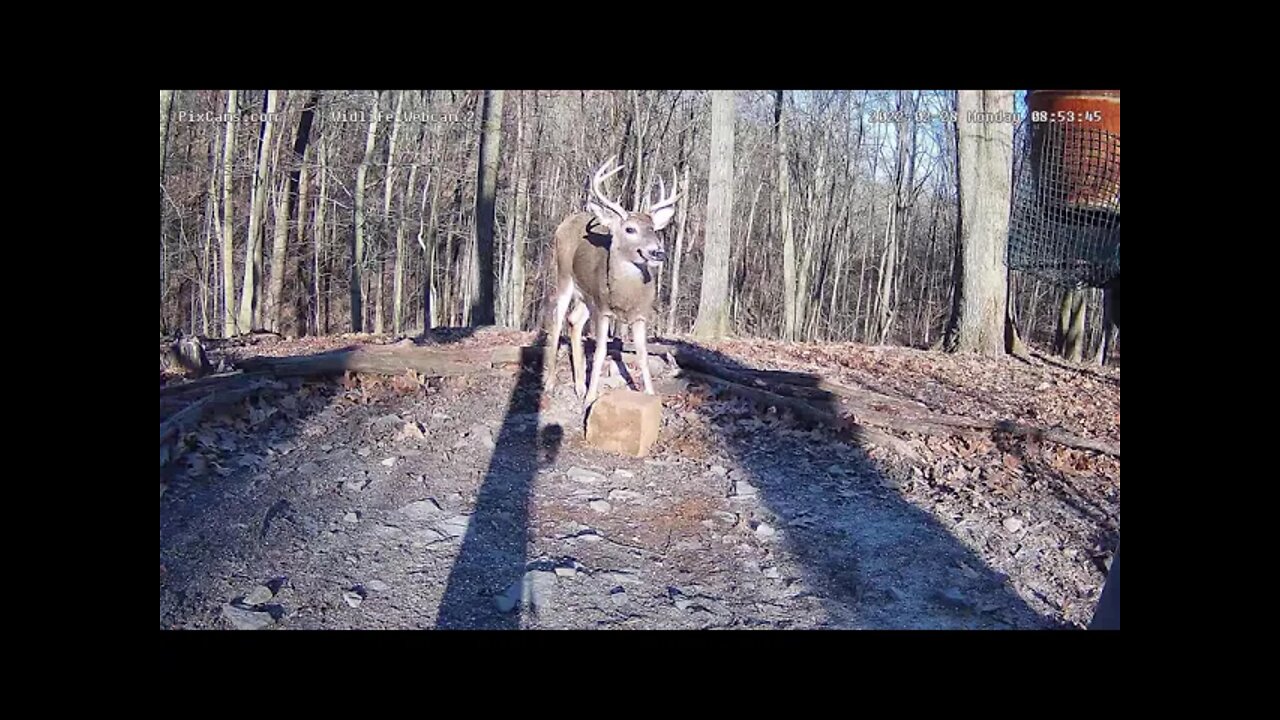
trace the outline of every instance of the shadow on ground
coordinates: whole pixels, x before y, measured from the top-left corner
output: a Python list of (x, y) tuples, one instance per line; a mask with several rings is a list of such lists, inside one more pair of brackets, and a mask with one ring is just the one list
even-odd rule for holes
[[(740, 487), (745, 480), (775, 519), (773, 524), (788, 555), (798, 561), (809, 589), (819, 597), (833, 627), (884, 629), (959, 628), (1047, 628), (1064, 626), (1030, 608), (1010, 586), (1007, 577), (989, 567), (977, 554), (941, 526), (933, 516), (910, 503), (901, 493), (911, 480), (878, 460), (851, 435), (820, 427), (789, 429), (784, 422), (759, 423), (759, 418), (777, 418), (780, 413), (764, 404), (695, 402), (695, 410), (706, 424), (715, 428), (733, 462), (749, 476), (735, 481)], [(839, 414), (838, 398), (818, 388), (820, 378), (804, 373), (754, 370), (721, 353), (686, 341), (667, 342), (677, 347), (676, 360), (682, 366), (708, 362), (746, 378), (754, 377), (801, 388), (808, 404), (827, 414)], [(694, 380), (689, 391), (694, 397), (727, 399), (717, 386)]]

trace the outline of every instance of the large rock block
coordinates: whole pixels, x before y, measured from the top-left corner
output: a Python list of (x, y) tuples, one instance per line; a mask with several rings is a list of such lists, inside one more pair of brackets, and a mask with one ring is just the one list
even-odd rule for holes
[(590, 444), (603, 450), (636, 457), (644, 457), (657, 438), (661, 423), (662, 405), (660, 396), (625, 390), (605, 393), (592, 405), (588, 415), (586, 437)]

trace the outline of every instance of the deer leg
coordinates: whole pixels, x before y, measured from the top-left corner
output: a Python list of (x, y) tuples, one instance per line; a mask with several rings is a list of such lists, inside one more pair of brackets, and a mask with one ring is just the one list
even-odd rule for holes
[(598, 396), (601, 376), (607, 352), (607, 346), (610, 318), (602, 313), (596, 318), (596, 342), (591, 374), (585, 404), (590, 405)]
[(549, 329), (544, 350), (543, 371), (544, 379), (544, 391), (549, 392), (554, 388), (556, 380), (556, 368), (560, 338), (569, 304), (572, 299), (572, 287), (567, 292), (561, 293), (556, 299)]
[(655, 394), (653, 389), (646, 345), (646, 324), (644, 320), (636, 320), (632, 325), (634, 342), (643, 380), (645, 393), (651, 395)]
[(586, 321), (590, 314), (585, 304), (578, 303), (569, 315), (572, 361), (572, 371), (576, 396), (582, 399), (586, 394), (586, 366), (582, 338)]

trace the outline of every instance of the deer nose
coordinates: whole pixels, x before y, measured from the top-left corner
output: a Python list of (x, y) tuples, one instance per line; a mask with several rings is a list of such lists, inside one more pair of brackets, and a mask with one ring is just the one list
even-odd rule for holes
[(662, 249), (655, 249), (648, 252), (649, 255), (652, 260), (661, 262), (666, 260), (666, 252)]

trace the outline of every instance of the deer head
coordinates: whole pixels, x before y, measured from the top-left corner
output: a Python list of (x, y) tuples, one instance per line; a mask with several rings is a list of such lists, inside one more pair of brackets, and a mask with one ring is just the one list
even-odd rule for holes
[(645, 210), (628, 211), (617, 202), (608, 198), (601, 187), (604, 180), (620, 171), (623, 167), (615, 165), (616, 157), (610, 157), (595, 171), (591, 182), (592, 198), (588, 200), (587, 208), (599, 223), (608, 229), (613, 239), (611, 251), (626, 261), (655, 268), (663, 263), (666, 257), (663, 241), (659, 232), (667, 226), (674, 216), (676, 203), (679, 197), (674, 175), (672, 193), (668, 196), (663, 179), (659, 175), (660, 199), (655, 203), (650, 195), (646, 194)]

